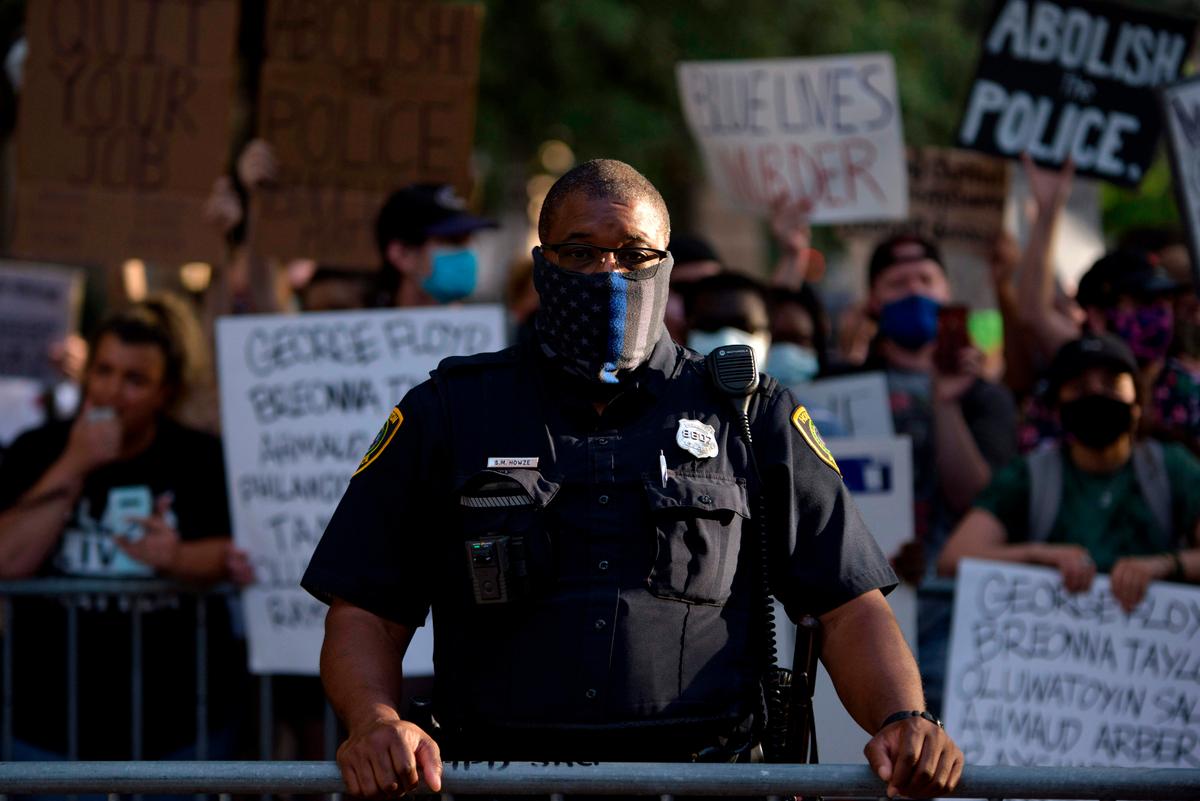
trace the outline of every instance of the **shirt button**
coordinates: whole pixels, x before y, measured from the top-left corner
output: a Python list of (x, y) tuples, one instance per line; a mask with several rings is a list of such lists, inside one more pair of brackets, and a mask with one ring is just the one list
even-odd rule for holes
[(602, 437), (597, 439), (597, 444), (602, 445), (607, 445), (608, 443), (608, 438), (607, 438)]
[(609, 562), (606, 560), (601, 560), (597, 565), (599, 570), (603, 571), (607, 571), (609, 567)]
[(599, 630), (603, 630), (606, 626), (606, 620), (602, 619), (597, 619), (594, 624), (595, 629), (599, 631)]
[(712, 504), (713, 500), (712, 496), (708, 495), (701, 495), (698, 499), (700, 503), (705, 504)]
[(590, 700), (595, 699), (597, 695), (597, 691), (594, 689), (588, 688), (585, 693), (585, 697)]
[(598, 502), (602, 505), (607, 504), (609, 500), (609, 496), (605, 495), (598, 496)]

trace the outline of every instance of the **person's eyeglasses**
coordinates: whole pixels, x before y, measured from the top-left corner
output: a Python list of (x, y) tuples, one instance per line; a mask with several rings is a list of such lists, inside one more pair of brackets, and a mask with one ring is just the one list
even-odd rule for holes
[(543, 245), (543, 249), (556, 253), (561, 267), (568, 270), (584, 272), (592, 269), (602, 261), (604, 254), (613, 253), (618, 270), (636, 271), (657, 265), (669, 256), (669, 252), (650, 248), (628, 247), (610, 248), (587, 244), (567, 242), (554, 244)]

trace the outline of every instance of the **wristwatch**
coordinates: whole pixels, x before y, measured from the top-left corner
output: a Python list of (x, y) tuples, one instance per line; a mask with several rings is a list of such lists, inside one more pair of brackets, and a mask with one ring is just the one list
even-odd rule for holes
[(914, 717), (922, 718), (933, 723), (941, 729), (945, 728), (943, 722), (934, 715), (928, 711), (908, 710), (903, 710), (894, 713), (886, 718), (878, 729), (881, 730), (898, 721)]

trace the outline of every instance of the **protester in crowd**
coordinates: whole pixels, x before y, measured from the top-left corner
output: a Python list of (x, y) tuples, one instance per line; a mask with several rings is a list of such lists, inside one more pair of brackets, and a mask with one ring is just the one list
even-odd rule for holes
[(540, 302), (533, 281), (533, 261), (524, 257), (511, 265), (505, 287), (504, 298), (510, 326), (509, 339), (510, 344), (519, 344), (533, 341)]
[(298, 290), (296, 294), (299, 310), (304, 312), (353, 310), (365, 308), (374, 277), (369, 273), (361, 270), (324, 266), (318, 266)]
[[(991, 479), (992, 471), (1015, 456), (1016, 421), (1013, 400), (1006, 389), (981, 378), (982, 355), (965, 341), (939, 342), (939, 310), (951, 301), (951, 288), (937, 247), (915, 235), (899, 234), (880, 243), (873, 252), (868, 269), (868, 310), (878, 321), (878, 331), (864, 369), (885, 371), (895, 432), (912, 438), (915, 541), (905, 544), (893, 561), (898, 573), (909, 583), (919, 584), (931, 570), (946, 536), (977, 494)], [(919, 659), (931, 709), (939, 709), (951, 606), (944, 598), (922, 598), (918, 616)]]
[[(0, 570), (2, 578), (61, 577), (121, 579), (156, 576), (198, 586), (225, 579), (230, 527), (220, 443), (215, 437), (183, 426), (172, 417), (189, 398), (188, 378), (200, 339), (183, 333), (180, 303), (150, 299), (106, 320), (95, 334), (84, 375), (83, 400), (75, 419), (31, 431), (16, 440), (0, 468)], [(195, 595), (135, 596), (142, 639), (143, 756), (154, 758), (185, 758), (194, 754), (196, 647)], [(131, 639), (134, 626), (128, 603), (75, 600), (77, 621), (75, 689), (78, 697), (78, 757), (93, 760), (131, 757)], [(12, 629), (15, 753), (21, 759), (59, 758), (67, 752), (67, 607), (59, 598), (15, 600)], [(239, 662), (223, 600), (207, 602), (210, 755), (230, 754)]]
[(383, 307), (406, 307), (442, 304), (463, 300), (474, 292), (477, 280), (478, 258), (471, 246), (471, 235), (482, 229), (497, 227), (495, 222), (467, 213), (465, 203), (449, 184), (414, 184), (394, 192), (385, 202), (376, 219), (375, 232), (382, 264), (377, 276), (372, 305)]
[[(432, 378), (407, 393), (352, 480), (309, 564), (302, 585), (329, 603), (321, 672), (331, 699), (350, 732), (337, 757), (351, 794), (385, 798), (414, 788), (421, 777), (438, 792), (442, 757), (511, 759), (731, 761), (750, 758), (761, 730), (762, 656), (757, 656), (761, 592), (771, 583), (791, 617), (820, 615), (823, 661), (849, 711), (872, 736), (865, 753), (891, 794), (933, 796), (957, 784), (961, 753), (925, 708), (916, 666), (882, 595), (896, 580), (862, 522), (828, 451), (789, 392), (769, 380), (749, 405), (759, 472), (750, 470), (732, 399), (717, 389), (701, 358), (671, 342), (662, 323), (671, 269), (668, 214), (659, 192), (626, 163), (596, 160), (576, 166), (551, 187), (541, 211), (534, 275), (541, 302), (536, 347), (445, 360)], [(404, 652), (432, 604), (436, 624), (434, 717), (440, 724), (440, 742), (399, 712)], [(758, 524), (775, 558), (763, 576)], [(524, 564), (520, 577), (506, 568), (507, 557)], [(748, 509), (771, 509), (765, 520)]]
[(1140, 415), (1139, 366), (1132, 351), (1117, 336), (1092, 333), (1062, 346), (1050, 369), (1051, 392), (1066, 437), (1062, 443), (1019, 459), (999, 470), (944, 547), (938, 562), (939, 573), (953, 576), (961, 559), (973, 557), (1046, 565), (1060, 570), (1065, 587), (1074, 593), (1088, 589), (1096, 571), (1111, 573), (1112, 591), (1124, 609), (1131, 610), (1140, 602), (1150, 581), (1200, 581), (1200, 461), (1178, 445), (1167, 445), (1135, 436)]
[(776, 287), (768, 294), (771, 342), (765, 370), (786, 386), (794, 388), (811, 381), (827, 370), (829, 359), (828, 349), (829, 323), (824, 306), (811, 284), (805, 284), (797, 291)]
[(723, 271), (722, 262), (710, 242), (696, 235), (678, 233), (673, 235), (667, 247), (674, 260), (664, 321), (672, 340), (680, 344), (686, 344), (688, 340), (687, 309), (689, 292), (696, 282), (719, 273)]
[(760, 282), (745, 274), (725, 270), (692, 283), (688, 291), (686, 312), (687, 346), (705, 356), (720, 345), (743, 344), (751, 347), (760, 371), (765, 370), (771, 339), (766, 289)]

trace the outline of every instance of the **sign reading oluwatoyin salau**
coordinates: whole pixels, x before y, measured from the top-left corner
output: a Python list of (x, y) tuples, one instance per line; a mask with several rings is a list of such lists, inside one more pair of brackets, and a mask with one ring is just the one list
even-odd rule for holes
[(945, 728), (962, 748), (968, 764), (1172, 768), (1200, 768), (1200, 588), (1168, 583), (1152, 583), (1143, 602), (1126, 615), (1109, 589), (1108, 576), (1097, 576), (1088, 592), (1069, 594), (1055, 569), (965, 559), (958, 573), (944, 709)]
[[(217, 322), (217, 342), (225, 464), (235, 541), (250, 553), (258, 582), (243, 591), (248, 637), (250, 670), (255, 673), (317, 674), (325, 607), (298, 586), (307, 563), (350, 479), (394, 405), (446, 357), (501, 349), (505, 344), (502, 308), (481, 305), (455, 308), (401, 309), (285, 315), (224, 317)], [(406, 673), (425, 676), (432, 672), (430, 626), (421, 627), (405, 659)]]
[(901, 219), (907, 215), (908, 195), (905, 155), (894, 63), (890, 54), (878, 53), (813, 58), (734, 61), (684, 62), (677, 65), (677, 77), (684, 115), (703, 155), (710, 180), (733, 206), (765, 214), (780, 197), (811, 201), (813, 223)]
[(1159, 109), (1152, 89), (1178, 80), (1191, 47), (1196, 22), (1117, 5), (1079, 0), (1000, 0), (984, 33), (981, 57), (959, 129), (959, 146), (1009, 158), (1019, 158), (1024, 151), (1043, 166), (1058, 166), (1072, 159), (1079, 174), (1127, 186), (1138, 185), (1153, 159), (1161, 129)]

